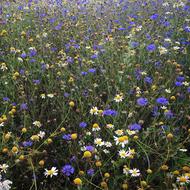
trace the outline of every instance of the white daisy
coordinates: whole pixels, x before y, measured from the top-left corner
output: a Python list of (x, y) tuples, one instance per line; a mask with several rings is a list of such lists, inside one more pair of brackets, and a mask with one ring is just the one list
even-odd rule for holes
[(177, 177), (177, 180), (175, 180), (179, 183), (181, 184), (179, 185), (184, 185), (190, 182), (189, 177), (187, 176), (183, 176), (185, 175)]
[(9, 166), (6, 164), (2, 164), (1, 166), (0, 164), (0, 169), (1, 171), (0, 172), (2, 172), (6, 173), (7, 169)]
[(112, 143), (110, 142), (105, 142), (105, 146), (109, 148), (110, 147), (112, 147)]
[(136, 177), (140, 176), (140, 170), (135, 168), (134, 169), (130, 169), (129, 172), (130, 173), (132, 177)]
[(126, 175), (130, 174), (129, 173), (129, 168), (125, 165), (124, 164), (123, 173)]
[(34, 120), (33, 125), (39, 127), (39, 129), (42, 125), (40, 121), (35, 121)]
[(114, 125), (112, 124), (108, 124), (107, 123), (106, 128), (111, 129), (115, 128), (114, 127)]
[(160, 55), (167, 54), (168, 50), (164, 47), (163, 46), (159, 46), (158, 48), (160, 53)]
[(122, 149), (122, 150), (119, 151), (119, 156), (122, 158), (126, 158), (127, 156), (127, 152), (126, 151)]
[(90, 114), (93, 115), (98, 115), (98, 108), (96, 107), (92, 107), (90, 110)]
[(115, 137), (114, 135), (114, 139), (116, 143), (116, 145), (121, 145), (123, 149), (127, 143), (128, 145), (129, 140), (128, 142), (128, 136), (124, 135), (125, 136)]
[(44, 138), (45, 134), (45, 132), (44, 131), (40, 131), (37, 135), (42, 139)]
[(123, 135), (124, 134), (122, 129), (119, 129), (115, 131), (115, 134), (119, 136)]
[(51, 177), (59, 175), (58, 174), (58, 169), (57, 171), (56, 167), (52, 167), (50, 170), (46, 169), (45, 170), (44, 174), (46, 177), (50, 176)]
[(103, 146), (104, 144), (104, 143), (101, 138), (97, 138), (94, 140), (94, 144), (97, 146)]
[(123, 94), (118, 94), (114, 97), (114, 101), (117, 102), (122, 102), (123, 98)]

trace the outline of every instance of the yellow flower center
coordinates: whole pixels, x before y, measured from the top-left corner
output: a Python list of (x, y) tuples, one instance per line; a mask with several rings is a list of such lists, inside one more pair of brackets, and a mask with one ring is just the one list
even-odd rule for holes
[(182, 177), (179, 178), (179, 181), (182, 182), (186, 182), (188, 180), (186, 178), (182, 176)]

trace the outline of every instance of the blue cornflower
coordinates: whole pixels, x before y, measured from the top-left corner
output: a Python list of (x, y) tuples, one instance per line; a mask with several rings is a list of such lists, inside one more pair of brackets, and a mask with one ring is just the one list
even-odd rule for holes
[(151, 21), (152, 20), (156, 20), (158, 18), (159, 14), (154, 14), (150, 16)]
[(7, 97), (3, 97), (3, 101), (8, 102), (6, 101), (10, 101), (11, 100)]
[(155, 50), (156, 48), (155, 44), (149, 44), (146, 48), (147, 50), (151, 52)]
[(163, 25), (166, 27), (170, 26), (170, 22), (169, 21), (165, 21), (164, 23), (163, 21)]
[(132, 124), (129, 126), (130, 131), (131, 130), (141, 130), (141, 125), (140, 125), (136, 123)]
[(131, 47), (134, 48), (138, 47), (139, 46), (139, 42), (131, 42)]
[(24, 69), (20, 69), (19, 73), (21, 74), (19, 75), (24, 75), (25, 74), (25, 70)]
[(119, 27), (121, 28), (118, 28), (118, 30), (123, 31), (127, 29), (123, 27)]
[(144, 79), (145, 82), (151, 84), (153, 81), (154, 80), (150, 77), (146, 76)]
[(68, 98), (70, 95), (69, 93), (65, 92), (64, 95), (64, 97)]
[(63, 25), (63, 23), (59, 23), (57, 26), (56, 25), (54, 29), (57, 30), (61, 30), (61, 29)]
[(157, 98), (156, 101), (157, 103), (163, 105), (167, 105), (169, 103), (167, 99), (163, 97), (159, 97), (161, 98)]
[(188, 87), (187, 90), (188, 93), (190, 93), (190, 87)]
[(103, 113), (103, 115), (110, 116), (116, 116), (117, 115), (117, 111), (110, 109), (106, 110), (104, 110)]
[(64, 175), (69, 176), (73, 174), (75, 170), (73, 166), (68, 164), (64, 165), (66, 166), (63, 166), (61, 171)]
[(189, 34), (190, 30), (190, 27), (188, 26), (187, 25), (184, 29), (186, 33), (187, 31)]
[(137, 104), (140, 106), (145, 106), (149, 103), (148, 102), (147, 98), (144, 98), (142, 97), (137, 99)]
[(27, 110), (28, 108), (27, 103), (22, 103), (20, 106), (20, 110)]
[(178, 87), (183, 85), (182, 82), (176, 81), (175, 83), (176, 87), (177, 85)]
[(67, 62), (72, 64), (74, 61), (75, 60), (71, 57), (67, 57)]
[(34, 57), (37, 53), (38, 52), (34, 49), (31, 49), (29, 53), (29, 54), (30, 57)]
[(14, 106), (18, 105), (14, 102), (10, 105)]
[(174, 117), (174, 115), (171, 110), (167, 110), (169, 111), (164, 112), (164, 116), (165, 115), (167, 119), (170, 119)]
[(139, 80), (141, 79), (142, 75), (142, 73), (141, 75), (142, 71), (138, 69), (136, 69), (134, 74), (135, 74), (136, 79)]
[(90, 176), (93, 176), (94, 174), (94, 169), (90, 168), (92, 169), (87, 170), (87, 174)]
[(87, 75), (88, 73), (84, 71), (82, 71), (81, 74), (83, 76)]
[(33, 145), (33, 142), (31, 141), (25, 141), (21, 144), (25, 147), (29, 147)]
[(57, 51), (58, 48), (54, 47), (52, 47), (49, 49), (53, 52)]
[(184, 82), (185, 81), (185, 77), (183, 76), (177, 76), (176, 80), (180, 82)]
[(30, 59), (29, 62), (32, 63), (36, 62), (36, 60), (34, 59)]
[(87, 127), (87, 123), (85, 122), (81, 122), (79, 125), (80, 128), (86, 128)]
[(23, 10), (23, 6), (19, 5), (21, 6), (18, 6), (18, 10)]
[(36, 81), (34, 78), (33, 83), (36, 85), (40, 84), (41, 80), (37, 79)]
[(89, 145), (85, 147), (85, 150), (88, 151), (93, 152), (95, 148), (93, 146)]
[(155, 117), (160, 115), (160, 113), (157, 106), (154, 106), (152, 111), (152, 115)]
[(88, 72), (93, 73), (97, 72), (96, 71), (96, 69), (94, 68), (90, 68), (88, 71)]
[(66, 134), (62, 136), (63, 139), (68, 141), (71, 140), (71, 134)]
[(96, 59), (98, 56), (98, 54), (95, 54), (91, 56), (92, 59)]
[(80, 47), (80, 45), (78, 44), (74, 44), (73, 47), (77, 49), (81, 48)]
[(168, 126), (164, 125), (162, 125), (161, 128), (165, 130), (168, 130), (170, 128)]
[(27, 54), (25, 53), (23, 53), (19, 56), (22, 58), (26, 58), (27, 56)]

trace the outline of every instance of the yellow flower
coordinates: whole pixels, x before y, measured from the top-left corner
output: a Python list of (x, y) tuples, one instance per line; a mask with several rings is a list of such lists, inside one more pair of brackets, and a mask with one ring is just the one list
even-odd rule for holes
[(92, 155), (90, 151), (86, 151), (83, 153), (83, 157), (86, 158), (90, 158)]
[(122, 183), (122, 189), (127, 190), (128, 188), (128, 184), (124, 183), (123, 185)]
[(39, 163), (40, 166), (44, 166), (45, 162), (44, 160), (40, 160)]
[(70, 107), (74, 107), (75, 105), (76, 104), (72, 101), (70, 101), (69, 104)]
[(0, 34), (0, 36), (4, 36), (8, 34), (9, 33), (5, 30), (2, 30)]
[(170, 168), (166, 165), (162, 165), (161, 168), (161, 170), (166, 171)]
[(80, 170), (79, 173), (79, 175), (84, 175), (84, 171)]
[(66, 130), (63, 126), (60, 130), (61, 132), (65, 132)]
[(189, 179), (190, 177), (190, 173), (185, 173), (185, 177), (186, 175)]
[(150, 88), (154, 91), (158, 88), (156, 87), (158, 86), (154, 85)]
[(179, 175), (179, 171), (177, 170), (176, 170), (172, 173), (175, 175)]
[(72, 77), (70, 77), (68, 81), (70, 83), (74, 82), (74, 78)]
[(8, 153), (9, 149), (8, 151), (8, 148), (3, 148), (2, 151), (4, 153)]
[(22, 161), (26, 158), (25, 157), (24, 155), (20, 155), (19, 158), (20, 161)]
[(101, 116), (103, 114), (103, 110), (98, 110), (98, 114)]
[(102, 165), (101, 161), (98, 161), (94, 164), (98, 167), (101, 167)]
[(26, 133), (27, 131), (27, 129), (26, 128), (22, 128), (21, 132), (22, 130), (22, 133)]
[(167, 136), (167, 139), (170, 140), (173, 138), (173, 134), (171, 133), (170, 132)]
[(14, 115), (16, 113), (16, 109), (11, 109), (11, 111)]
[(106, 188), (108, 187), (107, 183), (104, 181), (102, 182), (101, 183), (101, 187)]
[(7, 121), (7, 116), (6, 115), (2, 115), (1, 120), (2, 118), (2, 122), (3, 122)]
[(21, 34), (21, 36), (26, 36), (26, 32), (22, 31)]
[(11, 133), (9, 131), (7, 134), (6, 133), (4, 137), (7, 142), (10, 138), (11, 136)]
[(182, 171), (189, 172), (190, 172), (190, 167), (186, 166), (185, 165), (182, 169), (184, 170)]
[(33, 135), (29, 138), (33, 141), (39, 141), (39, 136), (37, 135)]
[(53, 142), (51, 138), (48, 138), (47, 141), (48, 144), (51, 144)]
[(12, 147), (12, 152), (14, 153), (18, 153), (18, 148), (15, 146)]
[(33, 42), (34, 41), (31, 37), (28, 41), (29, 42)]
[(73, 182), (74, 182), (75, 185), (82, 185), (82, 180), (79, 178), (75, 178)]
[(171, 96), (170, 99), (174, 101), (176, 100), (176, 97), (175, 96)]
[(77, 139), (77, 133), (73, 133), (75, 134), (71, 134), (71, 139), (73, 140)]
[(104, 177), (109, 178), (110, 176), (110, 174), (109, 173), (105, 173), (104, 176)]
[(151, 169), (147, 169), (147, 173), (150, 174), (152, 174), (152, 170)]

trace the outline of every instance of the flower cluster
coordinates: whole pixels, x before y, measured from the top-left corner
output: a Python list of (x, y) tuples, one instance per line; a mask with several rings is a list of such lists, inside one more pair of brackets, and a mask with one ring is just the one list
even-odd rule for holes
[(190, 55), (190, 1), (184, 0), (143, 0), (30, 0), (20, 1), (3, 1), (0, 6), (0, 138), (1, 142), (0, 151), (1, 158), (0, 169), (0, 189), (4, 190), (15, 189), (25, 190), (32, 189), (86, 189), (90, 190), (99, 189), (109, 190), (121, 189), (125, 190), (172, 189), (190, 189), (190, 162), (189, 158), (190, 142), (190, 103), (190, 69), (189, 65)]

